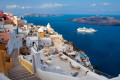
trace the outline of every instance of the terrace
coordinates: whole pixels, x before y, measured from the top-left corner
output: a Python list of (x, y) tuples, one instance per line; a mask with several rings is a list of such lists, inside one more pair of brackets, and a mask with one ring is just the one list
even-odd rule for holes
[(56, 70), (70, 76), (78, 77), (82, 77), (85, 76), (88, 71), (87, 70), (83, 70), (81, 66), (79, 65), (81, 64), (79, 64), (68, 57), (62, 53), (56, 54), (52, 55), (54, 54), (49, 54), (49, 52), (46, 52), (46, 51), (42, 53), (41, 52), (40, 57), (43, 62), (43, 64), (54, 70)]

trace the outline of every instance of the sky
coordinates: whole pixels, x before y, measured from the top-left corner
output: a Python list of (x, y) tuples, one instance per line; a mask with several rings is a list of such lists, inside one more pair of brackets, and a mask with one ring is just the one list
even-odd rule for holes
[(2, 10), (6, 12), (11, 12), (17, 15), (28, 14), (32, 13), (49, 14), (93, 14), (97, 15), (104, 14), (116, 15), (120, 15), (120, 0), (0, 0), (0, 10)]

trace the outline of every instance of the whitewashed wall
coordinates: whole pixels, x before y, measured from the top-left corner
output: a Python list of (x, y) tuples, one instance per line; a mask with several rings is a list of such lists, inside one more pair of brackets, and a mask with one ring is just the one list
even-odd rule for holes
[(10, 39), (7, 46), (8, 47), (7, 52), (9, 54), (10, 56), (10, 53), (14, 50), (12, 49), (16, 49), (22, 47), (23, 43), (22, 45), (22, 37), (21, 36), (17, 37), (16, 36), (15, 32), (10, 32)]
[(38, 37), (34, 36), (30, 37), (26, 37), (26, 46), (28, 47), (32, 46), (33, 42), (37, 41), (38, 39)]
[(15, 49), (22, 47), (22, 37), (20, 36), (16, 37), (16, 36), (15, 32), (11, 32), (13, 33), (10, 33), (10, 40), (12, 44), (11, 46)]
[(52, 43), (52, 42), (50, 38), (41, 38), (40, 45), (48, 47), (53, 44)]
[(40, 79), (45, 80), (81, 80), (79, 78), (65, 75), (55, 73), (51, 72), (43, 71), (39, 69), (37, 71), (37, 75)]
[(10, 39), (7, 46), (8, 47), (7, 51), (7, 55), (8, 53), (10, 56), (10, 54), (13, 50), (12, 43)]

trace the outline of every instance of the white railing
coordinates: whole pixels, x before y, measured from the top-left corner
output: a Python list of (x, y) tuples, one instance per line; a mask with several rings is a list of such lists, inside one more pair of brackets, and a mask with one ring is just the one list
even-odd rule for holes
[(67, 75), (67, 74), (60, 70), (58, 70), (51, 68), (46, 65), (41, 65), (41, 70), (47, 71), (50, 72), (62, 74)]

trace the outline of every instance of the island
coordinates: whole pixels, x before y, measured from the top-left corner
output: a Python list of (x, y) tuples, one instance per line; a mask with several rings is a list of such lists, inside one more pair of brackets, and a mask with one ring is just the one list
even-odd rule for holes
[(62, 16), (64, 15), (58, 14), (40, 14), (34, 13), (36, 14), (25, 14), (21, 16), (26, 17), (53, 17)]
[(82, 23), (94, 25), (108, 26), (120, 26), (120, 19), (112, 17), (96, 16), (92, 16), (94, 17), (85, 17), (79, 18), (67, 19), (67, 21), (74, 21), (78, 23)]

